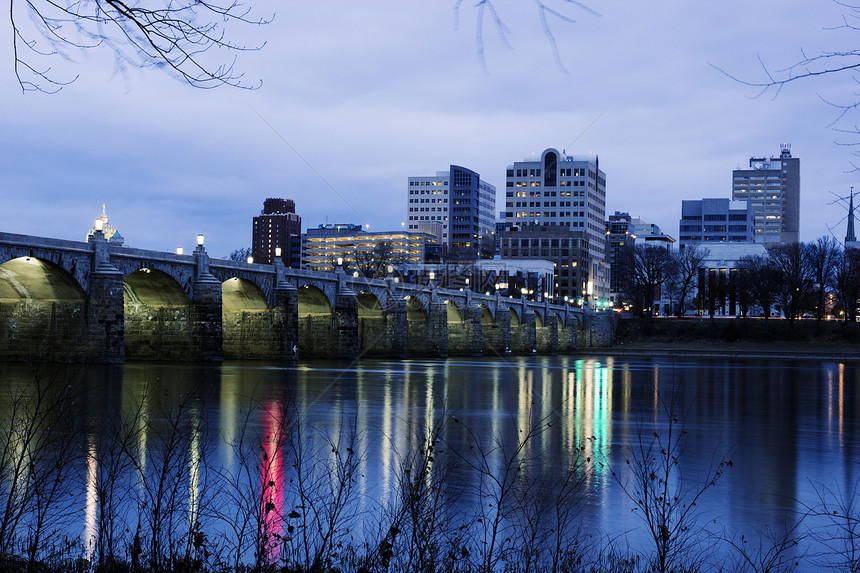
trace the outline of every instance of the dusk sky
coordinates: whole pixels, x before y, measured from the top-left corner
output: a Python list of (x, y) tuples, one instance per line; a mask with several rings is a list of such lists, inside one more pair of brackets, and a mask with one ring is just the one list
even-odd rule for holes
[[(13, 73), (10, 29), (2, 27), (3, 64), (0, 68), (2, 205), (0, 231), (82, 240), (105, 202), (109, 218), (131, 246), (161, 250), (190, 249), (200, 231), (213, 257), (250, 245), (251, 220), (267, 197), (293, 198), (306, 229), (328, 221), (370, 224), (372, 230), (398, 229), (405, 219), (407, 178), (447, 170), (451, 163), (471, 168), (498, 188), (496, 213), (503, 208), (505, 167), (552, 146), (576, 157), (598, 155), (607, 179), (607, 215), (623, 210), (657, 225), (677, 239), (681, 200), (730, 196), (732, 168), (746, 167), (750, 156), (778, 155), (784, 141), (801, 160), (801, 240), (810, 241), (833, 230), (840, 241), (845, 235), (845, 208), (831, 203), (860, 183), (852, 165), (860, 138), (833, 130), (839, 110), (822, 101), (854, 104), (858, 87), (850, 75), (831, 75), (787, 85), (776, 98), (734, 81), (714, 67), (754, 82), (766, 79), (758, 57), (774, 71), (791, 65), (807, 53), (853, 49), (860, 34), (837, 28), (846, 9), (834, 3), (801, 1), (700, 3), (681, 0), (627, 3), (587, 0), (589, 11), (572, 2), (544, 0), (544, 4), (576, 21), (567, 23), (548, 17), (561, 64), (541, 26), (538, 2), (494, 2), (511, 47), (503, 45), (486, 10), (483, 32), (484, 67), (477, 51), (475, 2), (418, 2), (266, 2), (248, 2), (254, 16), (276, 18), (264, 27), (231, 25), (226, 33), (238, 42), (267, 44), (258, 52), (239, 53), (236, 65), (250, 83), (262, 80), (260, 90), (196, 89), (155, 68), (118, 70), (107, 50), (71, 51), (48, 62), (56, 79), (80, 78), (56, 94), (22, 93)], [(850, 115), (835, 127), (851, 129), (860, 119)]]

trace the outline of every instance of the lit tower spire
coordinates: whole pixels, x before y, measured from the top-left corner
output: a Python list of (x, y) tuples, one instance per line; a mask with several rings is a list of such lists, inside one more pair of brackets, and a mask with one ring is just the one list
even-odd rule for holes
[(848, 219), (847, 227), (847, 231), (845, 241), (846, 245), (850, 242), (856, 242), (857, 240), (855, 235), (854, 224), (854, 217), (853, 194), (853, 187), (852, 185), (849, 198)]

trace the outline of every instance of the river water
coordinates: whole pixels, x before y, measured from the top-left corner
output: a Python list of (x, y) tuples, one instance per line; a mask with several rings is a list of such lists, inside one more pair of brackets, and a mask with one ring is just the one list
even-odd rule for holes
[[(272, 434), (303, 434), (305, 455), (329, 464), (351, 452), (354, 489), (349, 508), (354, 513), (352, 539), (360, 538), (368, 515), (382, 515), (396, 507), (406, 459), (420, 451), (426, 437), (436, 435), (437, 469), (444, 465), (450, 502), (461, 516), (487, 515), (487, 476), (514, 464), (523, 481), (549, 483), (573, 472), (577, 478), (577, 514), (572, 523), (592, 536), (644, 552), (649, 540), (635, 503), (634, 459), (629, 447), (650, 446), (656, 433), (665, 443), (672, 428), (681, 453), (670, 477), (671, 486), (689, 492), (706, 491), (697, 502), (697, 523), (718, 537), (772, 535), (796, 524), (824, 498), (857, 495), (860, 472), (860, 370), (857, 363), (826, 360), (666, 358), (590, 355), (573, 357), (514, 357), (507, 359), (304, 361), (291, 365), (257, 362), (226, 362), (219, 366), (142, 363), (72, 369), (76, 387), (88, 389), (74, 413), (83, 422), (88, 459), (70, 473), (75, 502), (69, 528), (87, 547), (98, 529), (96, 497), (101, 459), (99, 432), (143, 413), (149, 428), (135, 435), (135, 455), (142, 460), (167, 443), (150, 435), (157, 427), (166, 427), (177, 412), (191, 412), (191, 438), (182, 448), (186, 466), (207, 459), (206, 494), (197, 468), (187, 473), (185, 504), (200, 498), (219, 505), (215, 474), (214, 468), (235, 468), (252, 449), (259, 462), (273, 457)], [(5, 364), (0, 368), (11, 392), (32, 392), (37, 378), (48, 379), (51, 366), (42, 366), (38, 375), (27, 365)], [(814, 570), (820, 563), (821, 541), (808, 536), (794, 553), (803, 557), (801, 569)], [(288, 461), (267, 470), (272, 481), (293, 479)], [(731, 462), (713, 488), (701, 486), (720, 461)], [(295, 506), (287, 494), (275, 494), (275, 508), (285, 514)], [(5, 396), (0, 402), (7, 422), (13, 398)], [(805, 533), (821, 524), (807, 517), (801, 524)], [(236, 446), (251, 439), (249, 451)]]

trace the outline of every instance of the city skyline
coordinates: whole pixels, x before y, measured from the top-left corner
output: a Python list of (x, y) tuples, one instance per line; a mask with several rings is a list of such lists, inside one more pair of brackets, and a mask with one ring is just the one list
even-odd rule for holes
[[(845, 208), (830, 203), (855, 183), (852, 148), (833, 144), (852, 140), (828, 126), (839, 113), (820, 99), (843, 103), (852, 96), (852, 78), (833, 76), (787, 86), (776, 99), (735, 82), (713, 66), (753, 82), (765, 77), (757, 57), (775, 70), (798, 61), (801, 47), (809, 53), (841, 48), (852, 39), (844, 31), (823, 29), (841, 24), (839, 5), (793, 2), (776, 10), (734, 2), (717, 6), (688, 6), (680, 2), (622, 7), (597, 0), (586, 4), (596, 15), (568, 4), (555, 6), (577, 22), (550, 21), (560, 65), (533, 6), (499, 7), (511, 49), (504, 47), (484, 14), (484, 72), (476, 45), (476, 8), (460, 5), (456, 29), (453, 5), (341, 7), (334, 11), (322, 4), (297, 5), (261, 29), (230, 28), (229, 33), (268, 41), (262, 51), (239, 54), (237, 66), (251, 82), (263, 79), (261, 90), (195, 90), (152, 68), (115, 74), (112, 57), (103, 53), (73, 54), (75, 62), (52, 61), (57, 72), (81, 77), (56, 95), (21, 94), (10, 65), (2, 69), (0, 95), (4, 104), (2, 160), (4, 206), (0, 226), (4, 231), (82, 239), (106, 202), (108, 216), (130, 246), (170, 251), (181, 245), (190, 250), (199, 231), (214, 257), (251, 244), (250, 222), (267, 196), (292, 198), (307, 227), (333, 221), (371, 224), (371, 230), (399, 229), (407, 207), (403, 189), (409, 177), (455, 164), (468, 166), (497, 188), (497, 206), (507, 165), (551, 146), (576, 157), (597, 155), (607, 176), (607, 213), (622, 211), (651, 222), (676, 236), (681, 200), (731, 196), (731, 170), (746, 165), (750, 157), (778, 155), (780, 143), (791, 143), (793, 155), (802, 159), (800, 235), (805, 242), (827, 233), (827, 224), (843, 237)], [(254, 14), (266, 18), (277, 5), (266, 1), (253, 5)]]

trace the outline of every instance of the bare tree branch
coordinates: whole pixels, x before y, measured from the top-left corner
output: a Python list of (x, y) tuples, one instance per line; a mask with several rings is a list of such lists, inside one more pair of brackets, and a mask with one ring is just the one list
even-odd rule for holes
[[(51, 56), (66, 57), (73, 51), (106, 48), (114, 53), (119, 70), (128, 65), (140, 67), (153, 66), (166, 71), (195, 87), (207, 89), (225, 85), (255, 90), (261, 83), (246, 83), (243, 74), (235, 70), (236, 53), (261, 49), (266, 44), (247, 45), (233, 42), (226, 37), (227, 24), (266, 25), (273, 18), (254, 18), (246, 7), (234, 0), (164, 0), (153, 8), (118, 0), (10, 0), (10, 20), (15, 74), (23, 91), (55, 92), (77, 79), (58, 80), (50, 67), (35, 63)], [(30, 17), (31, 26), (25, 28), (16, 16), (25, 11)], [(217, 53), (214, 58), (222, 58), (225, 51), (233, 56), (227, 56), (226, 62), (204, 55), (211, 51)]]
[[(491, 0), (480, 0), (475, 4), (476, 10), (476, 50), (480, 66), (484, 72), (488, 73), (485, 55), (483, 30), (485, 18), (489, 18), (503, 46), (510, 49), (511, 45), (507, 39), (511, 32), (505, 23)], [(575, 19), (564, 13), (562, 9), (553, 8), (547, 0), (533, 0), (537, 10), (541, 27), (546, 37), (553, 55), (556, 66), (564, 73), (568, 73), (562, 62), (555, 36), (552, 31), (548, 16), (566, 24), (576, 23)], [(584, 4), (575, 0), (558, 0), (563, 4), (571, 5), (594, 17), (601, 17), (601, 15)], [(459, 27), (459, 10), (462, 0), (454, 0), (455, 30)]]

